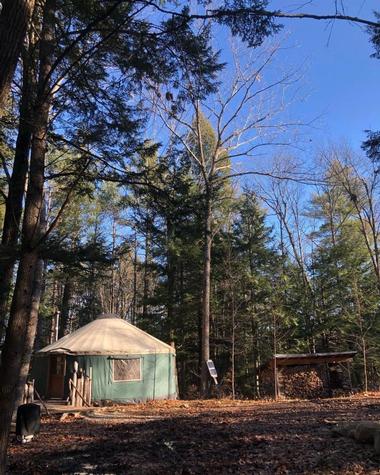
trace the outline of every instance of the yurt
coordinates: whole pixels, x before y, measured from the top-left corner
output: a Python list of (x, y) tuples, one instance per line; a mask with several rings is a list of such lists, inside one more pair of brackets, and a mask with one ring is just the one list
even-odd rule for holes
[(177, 395), (175, 359), (175, 352), (173, 348), (117, 316), (103, 314), (97, 319), (40, 350), (36, 353), (32, 367), (32, 373), (38, 393), (43, 397), (65, 399), (69, 394), (69, 384), (75, 367), (87, 374), (91, 374), (91, 401), (133, 402), (160, 399), (174, 399)]

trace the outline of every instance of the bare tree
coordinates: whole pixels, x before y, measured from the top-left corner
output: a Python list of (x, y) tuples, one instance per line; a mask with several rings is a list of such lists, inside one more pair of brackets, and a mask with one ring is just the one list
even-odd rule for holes
[(378, 171), (378, 166), (367, 158), (355, 155), (352, 150), (345, 146), (339, 147), (332, 147), (328, 150), (322, 152), (322, 158), (329, 167), (330, 173), (329, 179), (345, 193), (352, 206), (352, 212), (357, 218), (360, 224), (360, 230), (368, 253), (379, 290), (380, 292), (380, 250), (379, 246), (380, 234), (380, 203), (378, 198), (380, 187), (380, 179)]
[(189, 14), (182, 12), (170, 11), (158, 4), (153, 4), (156, 9), (164, 13), (170, 13), (176, 16), (182, 17), (186, 22), (191, 19), (210, 20), (216, 20), (227, 23), (229, 21), (237, 20), (242, 17), (249, 20), (253, 23), (263, 19), (277, 19), (331, 21), (343, 21), (366, 26), (375, 31), (380, 28), (379, 22), (371, 19), (348, 15), (345, 11), (343, 4), (341, 9), (338, 8), (338, 2), (334, 0), (330, 3), (334, 6), (331, 13), (316, 13), (302, 12), (301, 10), (308, 2), (300, 5), (299, 8), (294, 9), (294, 5), (291, 5), (291, 11), (287, 12), (285, 6), (283, 9), (269, 10), (262, 8), (262, 5), (238, 5), (227, 7), (210, 8), (203, 13), (197, 13)]
[(304, 291), (306, 307), (311, 302), (312, 309), (306, 310), (304, 317), (305, 328), (307, 332), (309, 348), (310, 352), (315, 352), (314, 326), (317, 319), (318, 311), (318, 305), (311, 277), (310, 268), (310, 264), (306, 250), (308, 243), (308, 230), (303, 218), (304, 211), (302, 207), (302, 198), (304, 191), (299, 183), (295, 185), (288, 181), (276, 180), (272, 180), (269, 188), (260, 187), (260, 196), (263, 201), (274, 213), (278, 221), (281, 232), (281, 247), (283, 251), (287, 246), (287, 254), (291, 256), (296, 264), (299, 270)]
[(214, 222), (216, 218), (216, 198), (223, 184), (230, 182), (234, 177), (252, 174), (271, 176), (271, 171), (260, 171), (256, 162), (256, 169), (248, 169), (249, 159), (259, 156), (259, 151), (266, 147), (278, 145), (289, 146), (289, 142), (281, 135), (291, 127), (301, 125), (297, 122), (281, 121), (279, 117), (286, 107), (285, 90), (295, 84), (298, 78), (294, 72), (284, 74), (267, 84), (264, 80), (264, 73), (271, 66), (280, 48), (279, 44), (251, 54), (245, 64), (240, 64), (235, 53), (234, 72), (230, 80), (224, 81), (222, 87), (214, 94), (206, 98), (202, 97), (196, 84), (192, 82), (191, 71), (188, 71), (188, 81), (177, 96), (185, 95), (191, 106), (183, 110), (178, 105), (171, 91), (154, 90), (150, 97), (151, 105), (172, 136), (179, 140), (190, 158), (197, 173), (197, 178), (203, 198), (203, 257), (202, 312), (201, 371), (201, 393), (204, 398), (208, 391), (208, 376), (206, 363), (210, 356), (209, 340), (210, 336), (211, 262), (212, 241), (216, 230)]

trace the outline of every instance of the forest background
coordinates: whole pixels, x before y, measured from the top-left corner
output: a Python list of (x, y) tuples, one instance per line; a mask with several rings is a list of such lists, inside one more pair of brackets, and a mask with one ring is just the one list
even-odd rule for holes
[[(177, 44), (181, 72), (178, 76), (169, 59), (141, 57), (141, 49), (131, 54), (134, 44), (107, 43), (90, 61), (81, 61), (85, 42), (64, 61), (56, 77), (48, 72), (42, 85), (53, 78), (48, 114), (44, 191), (39, 216), (38, 246), (42, 235), (46, 241), (40, 250), (34, 290), (38, 322), (35, 348), (39, 348), (96, 318), (100, 312), (116, 313), (152, 334), (176, 345), (181, 397), (194, 396), (199, 386), (202, 363), (202, 320), (204, 309), (204, 242), (210, 237), (210, 355), (219, 370), (225, 392), (258, 398), (257, 370), (274, 353), (358, 350), (353, 370), (354, 384), (362, 388), (378, 388), (380, 367), (379, 326), (380, 258), (378, 246), (379, 220), (379, 190), (378, 163), (360, 147), (366, 137), (364, 129), (378, 129), (378, 113), (373, 105), (378, 97), (378, 61), (369, 57), (375, 50), (366, 31), (354, 25), (336, 22), (324, 26), (301, 22), (288, 27), (253, 50), (238, 38), (231, 38), (227, 26), (212, 26), (200, 20), (191, 27), (198, 47), (185, 57)], [(26, 93), (39, 98), (41, 75), (35, 73), (38, 38), (42, 31), (30, 32), (14, 81), (11, 98), (2, 117), (0, 225), (4, 240), (5, 206), (21, 124), (28, 124), (30, 110), (22, 103)], [(85, 6), (80, 12), (64, 11), (61, 20), (60, 40), (52, 58), (66, 46), (74, 24), (80, 25), (88, 11)], [(0, 341), (4, 341), (14, 286), (2, 301)], [(213, 162), (209, 229), (205, 234), (206, 182), (204, 171), (210, 172)], [(20, 247), (4, 247), (2, 264), (7, 267), (12, 256), (11, 276), (15, 273)], [(370, 17), (374, 6), (365, 1), (359, 14)], [(157, 23), (166, 19), (164, 13), (151, 13)], [(227, 104), (231, 107), (229, 116), (220, 117)], [(200, 67), (200, 53), (206, 66)], [(110, 63), (102, 64), (102, 54)], [(219, 56), (214, 53), (225, 44)], [(201, 84), (194, 94), (194, 84)]]

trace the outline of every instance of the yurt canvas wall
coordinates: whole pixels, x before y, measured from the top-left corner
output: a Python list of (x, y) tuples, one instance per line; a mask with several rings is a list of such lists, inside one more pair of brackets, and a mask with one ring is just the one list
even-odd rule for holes
[(72, 376), (74, 362), (78, 361), (79, 368), (89, 374), (92, 367), (92, 401), (108, 400), (124, 402), (133, 401), (144, 401), (154, 399), (171, 399), (177, 397), (175, 359), (175, 353), (173, 348), (123, 320), (113, 317), (103, 318), (96, 320), (38, 352), (33, 364), (33, 375), (38, 392), (48, 398), (67, 398), (69, 389), (69, 380)]

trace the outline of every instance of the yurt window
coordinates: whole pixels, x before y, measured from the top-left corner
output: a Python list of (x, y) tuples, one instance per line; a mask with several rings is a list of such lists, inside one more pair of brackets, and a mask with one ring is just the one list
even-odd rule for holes
[(141, 358), (132, 358), (128, 359), (113, 359), (113, 381), (141, 381)]

